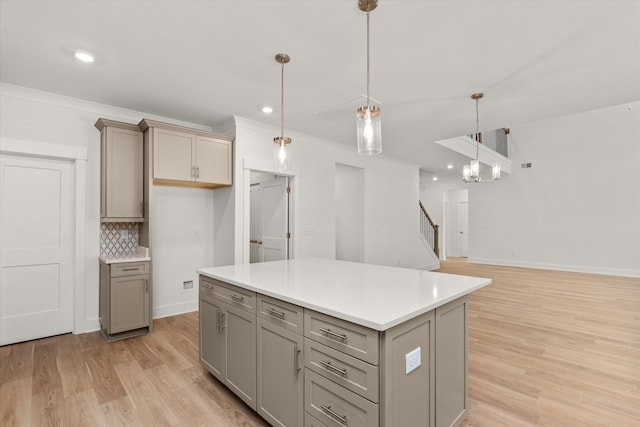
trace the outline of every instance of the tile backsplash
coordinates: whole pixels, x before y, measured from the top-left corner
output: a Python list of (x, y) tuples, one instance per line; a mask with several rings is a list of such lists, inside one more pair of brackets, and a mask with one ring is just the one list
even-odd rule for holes
[[(135, 256), (139, 241), (139, 236), (138, 223), (101, 223), (100, 255), (112, 258), (121, 258)], [(124, 229), (128, 234), (128, 239), (122, 239), (121, 233)]]

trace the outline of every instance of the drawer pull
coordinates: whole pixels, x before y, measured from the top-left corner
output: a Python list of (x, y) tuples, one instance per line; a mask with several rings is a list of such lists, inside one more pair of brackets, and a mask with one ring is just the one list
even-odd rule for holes
[(320, 364), (327, 369), (337, 373), (344, 376), (347, 376), (347, 371), (348, 370), (339, 368), (331, 364), (330, 361), (321, 361), (323, 360), (319, 361)]
[(330, 337), (334, 337), (338, 338), (342, 340), (346, 340), (347, 338), (348, 337), (344, 334), (342, 334), (334, 332), (327, 328), (319, 328), (320, 331), (327, 334)]
[(213, 288), (213, 285), (209, 284), (205, 284), (207, 283), (203, 284), (203, 287), (208, 290), (213, 290), (214, 286)]
[(265, 311), (272, 316), (280, 318), (284, 318), (285, 314), (286, 313), (282, 312), (276, 310), (272, 308), (266, 308)]
[(135, 271), (139, 270), (139, 267), (135, 267), (131, 268), (123, 268), (122, 271)]
[(327, 413), (344, 424), (348, 423), (347, 422), (347, 416), (345, 415), (341, 415), (332, 410), (330, 405), (326, 406), (320, 403), (320, 407)]
[(236, 301), (241, 302), (244, 300), (244, 297), (236, 294), (232, 294), (230, 298)]

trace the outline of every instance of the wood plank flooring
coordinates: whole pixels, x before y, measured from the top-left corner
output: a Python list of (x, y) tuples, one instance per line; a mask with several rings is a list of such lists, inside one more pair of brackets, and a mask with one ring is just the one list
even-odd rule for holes
[[(469, 384), (470, 412), (463, 426), (640, 426), (640, 279), (468, 264), (463, 259), (451, 259), (442, 263), (441, 272), (493, 278), (493, 284), (470, 295), (469, 326)], [(198, 318), (196, 312), (154, 321), (154, 334), (107, 345), (99, 333), (60, 336), (0, 347), (0, 426), (254, 426), (266, 426), (265, 422), (200, 366), (198, 360)]]

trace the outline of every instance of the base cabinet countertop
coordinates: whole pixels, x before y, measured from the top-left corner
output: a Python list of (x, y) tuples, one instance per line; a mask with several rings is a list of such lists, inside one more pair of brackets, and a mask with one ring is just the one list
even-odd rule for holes
[(491, 283), (488, 279), (323, 259), (298, 259), (291, 260), (200, 269), (200, 357), (202, 365), (221, 381), (273, 426), (375, 426), (394, 427), (445, 426), (462, 424), (468, 410), (467, 387), (467, 294)]

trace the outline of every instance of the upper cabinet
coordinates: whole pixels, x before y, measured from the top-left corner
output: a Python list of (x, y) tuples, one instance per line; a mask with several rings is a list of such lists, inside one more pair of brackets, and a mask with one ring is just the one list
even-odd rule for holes
[(110, 120), (99, 119), (95, 125), (101, 133), (101, 222), (143, 222), (143, 134), (137, 126)]
[(161, 185), (175, 185), (214, 188), (232, 185), (232, 136), (192, 129), (144, 119), (139, 125), (153, 150), (153, 183)]

